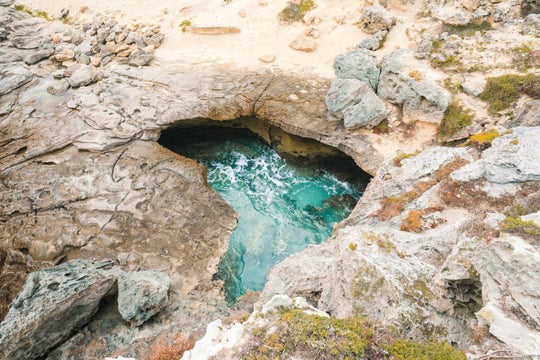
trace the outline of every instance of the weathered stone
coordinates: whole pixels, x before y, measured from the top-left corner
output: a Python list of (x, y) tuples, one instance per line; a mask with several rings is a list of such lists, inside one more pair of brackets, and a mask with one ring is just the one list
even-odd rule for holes
[(18, 88), (30, 82), (33, 78), (33, 74), (29, 71), (23, 67), (18, 65), (12, 66), (5, 66), (0, 68), (0, 96), (5, 95)]
[(68, 48), (65, 48), (60, 52), (50, 57), (50, 59), (56, 61), (61, 62), (73, 60), (75, 57), (75, 53), (72, 49)]
[(500, 3), (493, 12), (492, 14), (492, 18), (494, 22), (501, 22), (505, 20), (507, 16), (510, 12), (510, 8), (507, 4), (503, 3)]
[(89, 65), (83, 65), (73, 72), (71, 76), (69, 77), (68, 81), (70, 85), (75, 88), (77, 87), (84, 86), (96, 81), (96, 76), (97, 72), (96, 72), (95, 68)]
[(390, 12), (383, 7), (379, 5), (369, 6), (370, 7), (365, 8), (359, 21), (359, 26), (364, 32), (372, 34), (382, 30), (389, 30), (397, 23), (397, 18)]
[(154, 58), (153, 54), (142, 50), (131, 54), (129, 57), (129, 60), (128, 64), (132, 66), (143, 66), (148, 64)]
[(59, 95), (65, 92), (69, 89), (70, 85), (65, 79), (60, 79), (62, 80), (55, 81), (50, 85), (47, 88), (47, 92), (48, 92), (53, 95)]
[(469, 75), (465, 77), (465, 81), (461, 85), (462, 89), (466, 94), (477, 97), (483, 92), (487, 82), (483, 76), (479, 75)]
[(451, 7), (436, 7), (433, 11), (432, 10), (434, 17), (442, 21), (447, 24), (457, 26), (462, 26), (467, 25), (471, 21), (471, 17), (470, 13), (462, 9)]
[(270, 63), (274, 61), (275, 61), (276, 56), (272, 54), (269, 54), (261, 56), (258, 59), (263, 62), (266, 63)]
[(366, 90), (366, 84), (360, 80), (354, 79), (339, 79), (339, 78), (332, 81), (330, 88), (326, 97), (326, 104), (329, 111), (335, 116), (340, 119), (343, 118), (343, 113), (347, 108), (356, 104), (359, 102), (362, 95)]
[(54, 50), (53, 48), (49, 48), (47, 49), (46, 49), (35, 51), (24, 58), (24, 62), (29, 65), (35, 64), (36, 63), (54, 54)]
[(317, 47), (317, 43), (316, 40), (311, 37), (305, 36), (303, 33), (296, 38), (289, 44), (289, 47), (294, 50), (306, 52), (310, 52), (314, 51)]
[(362, 40), (359, 45), (360, 48), (368, 49), (369, 50), (374, 51), (380, 48), (380, 41), (374, 38), (367, 38), (363, 40)]
[(169, 299), (168, 292), (171, 284), (171, 280), (167, 274), (156, 271), (143, 271), (139, 272), (132, 272), (126, 273), (118, 278), (118, 310), (123, 318), (133, 326), (139, 326), (163, 309), (167, 304)]
[(505, 126), (509, 128), (519, 126), (527, 126), (531, 127), (540, 126), (540, 100), (533, 100), (528, 102), (521, 108), (519, 110), (516, 116), (512, 119), (505, 123)]
[[(444, 89), (436, 84), (432, 79), (438, 75), (428, 67), (422, 65), (419, 61), (415, 60), (412, 50), (404, 49), (395, 51), (384, 57), (381, 68), (381, 75), (379, 80), (377, 93), (382, 98), (399, 105), (403, 105), (403, 114), (405, 119), (414, 120), (419, 120), (436, 123), (440, 123), (450, 102), (450, 94)], [(421, 78), (409, 76), (413, 70), (421, 74), (426, 73)]]
[(380, 74), (380, 70), (378, 66), (378, 61), (373, 52), (365, 49), (357, 49), (344, 55), (337, 55), (334, 59), (334, 71), (337, 77), (343, 79), (357, 79), (362, 81), (371, 86), (374, 90), (377, 89)]
[(433, 47), (433, 42), (427, 39), (424, 39), (419, 42), (416, 50), (414, 54), (416, 58), (423, 59), (429, 56)]
[(0, 326), (0, 357), (6, 359), (32, 359), (44, 357), (49, 350), (68, 338), (75, 331), (88, 322), (97, 311), (101, 300), (106, 295), (116, 291), (116, 279), (111, 269), (113, 264), (107, 261), (94, 263), (82, 260), (76, 260), (52, 268), (33, 273), (28, 279), (23, 289), (14, 301), (8, 314)]

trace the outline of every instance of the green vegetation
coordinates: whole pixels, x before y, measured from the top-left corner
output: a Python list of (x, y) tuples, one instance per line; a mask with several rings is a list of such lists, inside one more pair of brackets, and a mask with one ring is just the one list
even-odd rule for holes
[(534, 99), (540, 99), (540, 75), (529, 74), (527, 75), (505, 75), (497, 77), (488, 78), (486, 86), (483, 93), (478, 97), (481, 99), (489, 103), (488, 111), (491, 113), (497, 113), (508, 108), (524, 94), (529, 96)]
[(458, 70), (461, 70), (461, 61), (454, 55), (448, 56), (445, 60), (431, 59), (431, 65), (435, 68), (448, 67), (453, 66), (458, 67)]
[(540, 228), (533, 220), (526, 221), (507, 215), (503, 221), (501, 225), (501, 230), (523, 236), (526, 238), (535, 237), (540, 237)]
[(420, 72), (416, 70), (413, 70), (409, 72), (409, 76), (413, 79), (418, 82), (422, 81), (424, 79), (424, 75)]
[(483, 35), (486, 31), (493, 30), (493, 25), (488, 21), (484, 21), (479, 23), (472, 22), (466, 25), (460, 26), (448, 25), (444, 25), (442, 32), (447, 32), (452, 35), (457, 35), (461, 37), (469, 37), (475, 35), (477, 31)]
[(497, 138), (501, 136), (497, 130), (495, 129), (490, 129), (490, 130), (478, 133), (473, 135), (469, 137), (468, 143), (474, 142), (483, 143), (491, 143)]
[(357, 250), (356, 249), (358, 245), (353, 243), (350, 243), (349, 246), (348, 246), (351, 251)]
[(14, 6), (15, 10), (27, 12), (29, 14), (34, 17), (40, 17), (46, 19), (47, 21), (51, 21), (54, 20), (54, 17), (50, 16), (44, 11), (38, 10), (34, 10), (23, 5), (16, 5)]
[(404, 159), (410, 158), (417, 155), (419, 153), (417, 152), (415, 153), (403, 153), (393, 158), (392, 162), (393, 166), (399, 167), (403, 166), (402, 165), (401, 161)]
[(309, 315), (298, 309), (287, 308), (277, 313), (268, 314), (265, 318), (271, 321), (269, 325), (254, 329), (252, 333), (253, 337), (246, 347), (238, 354), (241, 359), (252, 360), (303, 358), (322, 359), (364, 359), (368, 360), (383, 359), (418, 360), (465, 360), (466, 356), (446, 343), (416, 343), (411, 341), (394, 339), (395, 331), (386, 326), (374, 326), (363, 319), (358, 317), (342, 319), (328, 318), (315, 315)]
[(184, 20), (179, 24), (179, 28), (180, 26), (182, 32), (185, 32), (187, 27), (191, 26), (192, 24), (193, 23), (189, 20)]
[(306, 13), (313, 8), (314, 8), (315, 4), (313, 0), (302, 0), (298, 3), (289, 3), (278, 15), (278, 19), (282, 22), (287, 24), (291, 24), (295, 22), (301, 21)]
[(388, 120), (386, 119), (373, 128), (373, 132), (376, 134), (388, 134), (390, 129), (389, 126)]
[(440, 141), (444, 141), (459, 133), (460, 130), (467, 126), (472, 124), (473, 118), (471, 111), (467, 109), (463, 109), (457, 102), (452, 102), (448, 107), (445, 113), (442, 121), (440, 125), (438, 133), (438, 137)]

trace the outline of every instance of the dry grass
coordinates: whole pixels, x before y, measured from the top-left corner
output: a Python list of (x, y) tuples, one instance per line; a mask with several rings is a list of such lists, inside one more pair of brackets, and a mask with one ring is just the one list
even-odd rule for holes
[(186, 337), (181, 334), (176, 334), (171, 338), (167, 340), (163, 339), (159, 339), (150, 350), (148, 355), (146, 357), (147, 360), (179, 360), (183, 355), (187, 351), (193, 348), (195, 344), (194, 340), (192, 336)]

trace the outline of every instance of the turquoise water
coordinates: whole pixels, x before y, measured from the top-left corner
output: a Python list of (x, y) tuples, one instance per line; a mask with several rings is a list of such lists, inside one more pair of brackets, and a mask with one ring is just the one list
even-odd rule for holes
[(268, 270), (288, 256), (304, 249), (310, 244), (318, 244), (328, 239), (331, 234), (333, 225), (348, 216), (361, 194), (361, 190), (356, 186), (340, 180), (330, 173), (308, 166), (302, 166), (283, 159), (272, 149), (257, 139), (249, 137), (237, 137), (232, 139), (184, 141), (171, 147), (177, 153), (198, 160), (208, 168), (208, 182), (239, 214), (238, 226), (230, 238), (229, 249), (219, 268), (216, 278), (224, 281), (226, 300), (231, 304), (248, 290), (262, 290), (266, 282)]

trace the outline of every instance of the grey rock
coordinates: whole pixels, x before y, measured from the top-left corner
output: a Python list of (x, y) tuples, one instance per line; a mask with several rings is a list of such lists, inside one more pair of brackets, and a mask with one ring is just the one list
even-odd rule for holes
[(81, 53), (87, 55), (91, 55), (92, 53), (92, 48), (91, 41), (88, 39), (85, 40), (81, 42), (81, 43), (74, 48), (75, 53)]
[(465, 10), (460, 8), (448, 7), (436, 7), (432, 12), (437, 19), (442, 21), (447, 24), (457, 26), (463, 26), (469, 24), (471, 20), (471, 14)]
[(14, 2), (14, 0), (0, 0), (0, 6), (11, 6)]
[(357, 79), (338, 79), (333, 79), (330, 89), (326, 98), (326, 103), (329, 110), (334, 116), (344, 119), (344, 124), (346, 128), (352, 128), (365, 127), (370, 128), (377, 125), (386, 118), (386, 108), (383, 102), (377, 96), (369, 85)]
[(465, 81), (461, 85), (462, 89), (466, 94), (477, 97), (483, 92), (487, 82), (483, 76), (479, 75), (469, 75), (465, 77)]
[(142, 50), (141, 50), (134, 53), (129, 56), (129, 60), (128, 62), (130, 66), (143, 66), (148, 64), (152, 60), (154, 56), (152, 53)]
[(492, 18), (494, 22), (501, 22), (505, 20), (507, 16), (510, 12), (510, 7), (509, 7), (504, 3), (500, 3), (497, 7), (493, 12), (492, 14)]
[(421, 59), (423, 59), (429, 56), (433, 47), (433, 42), (427, 39), (424, 39), (419, 42), (414, 54), (416, 58)]
[(0, 53), (0, 64), (9, 63), (20, 61), (24, 60), (23, 59), (23, 58), (20, 54), (16, 53)]
[(36, 63), (44, 59), (49, 57), (54, 54), (54, 50), (53, 48), (49, 48), (47, 49), (39, 50), (35, 51), (28, 55), (24, 58), (24, 62), (29, 65), (35, 64)]
[(87, 65), (90, 63), (90, 58), (88, 55), (80, 53), (79, 53), (75, 55), (75, 59), (77, 62), (82, 64)]
[(138, 41), (142, 38), (142, 36), (136, 32), (131, 31), (125, 39), (124, 42), (126, 44), (132, 44)]
[(112, 270), (112, 263), (108, 261), (94, 263), (83, 260), (74, 260), (58, 266), (31, 274), (21, 292), (13, 301), (12, 306), (4, 321), (0, 325), (0, 359), (32, 359), (44, 357), (49, 350), (68, 338), (78, 329), (89, 321), (92, 316), (97, 312), (100, 302), (103, 297), (116, 291), (116, 278)]
[(380, 43), (377, 39), (373, 38), (367, 38), (363, 40), (362, 40), (359, 45), (360, 48), (368, 49), (369, 50), (374, 51), (380, 48)]
[(47, 88), (47, 92), (48, 92), (53, 95), (59, 95), (65, 92), (69, 89), (69, 82), (64, 79), (60, 79), (62, 80), (55, 81), (50, 85)]
[(373, 38), (379, 41), (383, 41), (387, 36), (388, 34), (388, 30), (380, 30), (374, 34)]
[(73, 72), (68, 81), (71, 86), (75, 88), (88, 85), (96, 81), (95, 77), (96, 73), (95, 68), (89, 65), (84, 65), (79, 68)]
[(97, 41), (99, 44), (103, 44), (105, 41), (109, 33), (109, 31), (105, 28), (99, 28), (97, 31)]
[(364, 49), (356, 49), (344, 55), (343, 54), (337, 55), (334, 59), (334, 71), (337, 77), (343, 79), (357, 79), (362, 81), (369, 85), (374, 89), (377, 89), (379, 79), (380, 71), (377, 58), (371, 51)]
[(160, 34), (155, 34), (151, 36), (147, 36), (143, 37), (143, 40), (144, 42), (147, 46), (152, 45), (156, 48), (160, 46), (162, 41), (163, 41), (163, 36)]
[(167, 304), (169, 300), (168, 293), (171, 284), (171, 280), (167, 274), (157, 271), (141, 271), (139, 272), (129, 272), (119, 277), (118, 282), (118, 309), (123, 319), (133, 326), (139, 326), (156, 314), (160, 312)]
[(510, 128), (518, 126), (527, 126), (529, 127), (540, 126), (540, 100), (533, 100), (528, 102), (520, 109), (515, 117), (511, 120), (504, 124), (505, 127)]
[(11, 66), (0, 68), (0, 96), (7, 94), (16, 89), (30, 82), (33, 78), (33, 74), (22, 66), (14, 65), (16, 66)]
[(375, 6), (370, 6), (364, 9), (359, 22), (359, 26), (364, 32), (372, 34), (382, 30), (389, 30), (396, 24), (397, 20), (396, 16), (387, 10), (383, 6), (377, 5), (373, 5)]
[(536, 30), (540, 30), (540, 14), (531, 14), (526, 17), (525, 16), (524, 23), (526, 25), (533, 26)]
[(0, 41), (6, 40), (8, 35), (8, 33), (7, 29), (6, 29), (2, 27), (0, 27)]
[(490, 14), (489, 12), (483, 9), (479, 8), (475, 10), (472, 16), (474, 20), (477, 20), (485, 18), (489, 16)]
[(381, 75), (379, 79), (378, 89), (377, 93), (381, 98), (389, 101), (395, 104), (403, 105), (403, 113), (406, 118), (413, 119), (436, 123), (440, 123), (450, 102), (450, 94), (444, 89), (436, 84), (427, 76), (423, 79), (419, 81), (410, 76), (410, 71), (428, 72), (432, 70), (415, 60), (413, 51), (408, 49), (399, 49), (384, 57), (381, 67)]

